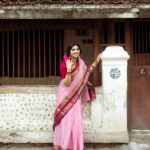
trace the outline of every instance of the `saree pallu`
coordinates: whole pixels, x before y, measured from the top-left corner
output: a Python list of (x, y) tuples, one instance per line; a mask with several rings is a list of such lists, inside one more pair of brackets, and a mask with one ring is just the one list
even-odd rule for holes
[(83, 103), (95, 98), (95, 92), (93, 86), (88, 81), (89, 76), (91, 72), (90, 68), (86, 66), (81, 58), (79, 58), (79, 65), (75, 72), (73, 73), (72, 77), (72, 81), (70, 85), (69, 86), (65, 86), (62, 79), (59, 85), (57, 90), (56, 101), (56, 108), (54, 116), (54, 123), (53, 127), (54, 133), (54, 140), (53, 145), (54, 145), (53, 149), (56, 150), (82, 150), (84, 149), (83, 130), (82, 120), (83, 108)]

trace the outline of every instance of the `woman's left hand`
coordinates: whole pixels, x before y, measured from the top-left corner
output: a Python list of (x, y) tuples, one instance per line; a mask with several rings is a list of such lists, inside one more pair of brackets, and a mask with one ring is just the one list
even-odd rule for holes
[(96, 58), (96, 62), (99, 63), (101, 58), (101, 54), (100, 52)]
[(95, 60), (91, 65), (92, 68), (95, 69), (97, 65), (100, 61), (101, 57), (101, 53), (99, 53)]

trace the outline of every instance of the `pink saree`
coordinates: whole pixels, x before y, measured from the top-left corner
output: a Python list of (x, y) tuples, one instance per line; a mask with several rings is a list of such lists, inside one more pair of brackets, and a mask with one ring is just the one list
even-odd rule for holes
[(53, 126), (54, 134), (54, 139), (53, 143), (54, 147), (53, 146), (54, 150), (82, 150), (84, 149), (83, 130), (82, 120), (83, 108), (83, 103), (84, 103), (93, 99), (95, 99), (95, 92), (94, 88), (90, 82), (88, 80), (91, 70), (89, 67), (88, 68), (80, 57), (78, 61), (78, 65), (72, 72), (72, 81), (70, 85), (66, 87), (63, 83), (62, 79), (60, 83), (57, 90), (56, 101), (56, 108), (54, 116), (54, 122)]

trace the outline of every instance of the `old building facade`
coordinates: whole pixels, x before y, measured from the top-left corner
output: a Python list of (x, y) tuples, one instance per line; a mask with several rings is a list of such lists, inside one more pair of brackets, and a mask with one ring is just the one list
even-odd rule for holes
[[(8, 134), (2, 131), (9, 131), (8, 133), (14, 136), (16, 141), (25, 142), (29, 142), (30, 140), (34, 143), (39, 142), (39, 139), (32, 138), (32, 134), (21, 133), (24, 137), (20, 141), (15, 131), (32, 131), (36, 130), (49, 131), (48, 118), (53, 119), (52, 116), (53, 112), (49, 112), (49, 108), (54, 109), (55, 89), (59, 81), (59, 62), (62, 58), (66, 48), (70, 43), (75, 42), (80, 44), (82, 49), (82, 56), (88, 65), (90, 64), (97, 54), (102, 51), (108, 46), (122, 46), (130, 56), (128, 63), (128, 82), (127, 105), (127, 111), (128, 131), (137, 130), (150, 130), (149, 109), (150, 91), (150, 29), (150, 1), (148, 0), (2, 0), (0, 3), (0, 79), (1, 107), (8, 106), (0, 113), (10, 112), (3, 118), (7, 118), (1, 124), (1, 131), (5, 134), (4, 138)], [(91, 78), (97, 87), (97, 92), (99, 99), (102, 99), (102, 76), (101, 78), (102, 71), (101, 64), (94, 73)], [(91, 115), (91, 105), (86, 107), (86, 131), (89, 131), (90, 126), (88, 120)], [(46, 117), (46, 122), (40, 126), (35, 125), (38, 119), (42, 116), (43, 121)], [(0, 140), (3, 142), (12, 142), (11, 135), (10, 137)], [(10, 128), (11, 117), (12, 113), (16, 120)], [(46, 133), (47, 138), (40, 142), (44, 143), (50, 137), (49, 133)], [(35, 108), (34, 106), (33, 99), (37, 100)], [(29, 136), (27, 141), (24, 139), (28, 134)], [(90, 142), (88, 137), (87, 133), (87, 142)], [(24, 126), (19, 127), (22, 122)], [(116, 141), (121, 142), (116, 137)], [(41, 112), (41, 109), (46, 110)], [(23, 123), (28, 122), (27, 125)], [(38, 102), (42, 99), (41, 103)], [(100, 142), (104, 142), (102, 139)]]

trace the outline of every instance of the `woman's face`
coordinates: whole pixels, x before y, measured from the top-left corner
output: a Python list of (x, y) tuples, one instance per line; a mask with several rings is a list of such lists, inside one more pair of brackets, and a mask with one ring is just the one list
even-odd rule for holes
[(77, 58), (80, 56), (80, 50), (78, 46), (76, 45), (75, 45), (71, 48), (70, 53), (70, 57)]

